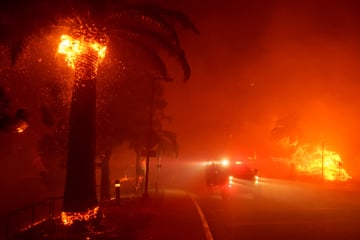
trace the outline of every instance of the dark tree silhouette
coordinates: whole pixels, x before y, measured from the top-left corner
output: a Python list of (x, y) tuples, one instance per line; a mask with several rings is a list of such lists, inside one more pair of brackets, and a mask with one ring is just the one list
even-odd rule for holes
[[(109, 166), (112, 147), (122, 143), (129, 143), (130, 148), (133, 149), (136, 155), (136, 164), (137, 168), (136, 175), (144, 179), (145, 170), (141, 164), (143, 157), (144, 150), (147, 146), (147, 142), (149, 133), (149, 128), (150, 106), (152, 94), (150, 90), (152, 87), (154, 77), (150, 75), (145, 70), (138, 72), (130, 72), (124, 76), (113, 79), (106, 84), (102, 84), (99, 90), (99, 97), (100, 101), (98, 109), (98, 139), (97, 143), (98, 149), (98, 166), (102, 168), (101, 175), (101, 196), (103, 200), (110, 196), (110, 170)], [(158, 135), (155, 131), (162, 131), (161, 123), (166, 117), (164, 111), (167, 105), (164, 99), (163, 81), (155, 81), (154, 108), (154, 116), (152, 138), (155, 142), (159, 139)], [(143, 63), (136, 61), (135, 69), (144, 68), (149, 68)], [(158, 143), (152, 143), (151, 146), (154, 146)], [(127, 61), (128, 64), (132, 65)]]
[(3, 0), (0, 5), (0, 41), (10, 46), (12, 63), (14, 64), (24, 48), (29, 37), (42, 31), (47, 31), (49, 26), (55, 26), (62, 27), (63, 33), (68, 35), (74, 41), (67, 46), (71, 48), (77, 40), (81, 45), (81, 53), (76, 55), (74, 60), (70, 65), (74, 68), (75, 78), (70, 109), (67, 169), (63, 208), (64, 212), (70, 213), (71, 218), (79, 215), (71, 213), (85, 212), (97, 208), (98, 204), (95, 185), (95, 166), (96, 86), (97, 72), (100, 56), (94, 44), (111, 45), (111, 41), (127, 41), (133, 43), (147, 53), (157, 65), (157, 68), (164, 79), (169, 79), (165, 64), (158, 53), (160, 49), (166, 50), (176, 58), (184, 71), (184, 79), (188, 80), (190, 76), (190, 69), (172, 21), (179, 23), (183, 28), (198, 31), (191, 22), (183, 13), (152, 5), (130, 4), (126, 1), (102, 1), (98, 0), (86, 1), (67, 0), (63, 1), (37, 0), (30, 1), (14, 0)]
[(0, 132), (21, 132), (25, 131), (29, 124), (29, 113), (27, 109), (21, 108), (17, 109), (14, 113), (11, 112), (10, 107), (10, 101), (11, 103), (10, 96), (8, 96), (8, 95), (5, 87), (0, 86)]
[(287, 116), (277, 119), (273, 127), (270, 132), (270, 136), (271, 140), (275, 141), (279, 141), (283, 139), (287, 139), (289, 143), (290, 146), (296, 146), (298, 142), (301, 137), (301, 130), (298, 124), (298, 117), (295, 115), (287, 115)]

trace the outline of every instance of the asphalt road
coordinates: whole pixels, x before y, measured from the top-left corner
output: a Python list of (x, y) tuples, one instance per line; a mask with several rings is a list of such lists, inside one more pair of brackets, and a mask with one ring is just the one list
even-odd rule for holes
[[(263, 240), (274, 239), (278, 240), (315, 239), (360, 239), (360, 185), (346, 184), (340, 186), (324, 183), (313, 184), (290, 181), (267, 179), (262, 179), (259, 185), (247, 185), (240, 182), (234, 185), (229, 199), (222, 200), (219, 191), (206, 191), (205, 184), (203, 178), (193, 177), (193, 181), (189, 176), (187, 187), (171, 186), (163, 186), (157, 195), (151, 192), (151, 197), (149, 202), (136, 198), (123, 199), (120, 205), (110, 205), (104, 208), (107, 223), (112, 230), (101, 235), (94, 236), (90, 239), (115, 239), (148, 240), (152, 239), (225, 240)], [(60, 239), (55, 233), (53, 239)]]
[(218, 192), (208, 192), (197, 195), (196, 199), (205, 216), (214, 240), (248, 240), (272, 239), (281, 240), (312, 239), (316, 240), (323, 239), (360, 239), (360, 190), (354, 186), (336, 186), (324, 184), (308, 184), (285, 181), (266, 179), (254, 190), (251, 186), (239, 185), (228, 200), (222, 200)]

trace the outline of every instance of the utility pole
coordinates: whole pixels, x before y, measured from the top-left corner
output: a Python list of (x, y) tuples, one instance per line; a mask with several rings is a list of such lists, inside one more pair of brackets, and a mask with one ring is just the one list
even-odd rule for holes
[(322, 143), (322, 180), (324, 180), (324, 140)]
[(338, 169), (339, 173), (338, 171), (339, 178), (339, 181), (341, 181), (341, 174), (342, 162), (339, 161), (338, 164)]
[(155, 84), (155, 80), (153, 77), (151, 80), (151, 90), (150, 109), (150, 113), (148, 131), (148, 138), (146, 151), (146, 160), (145, 179), (145, 184), (143, 198), (147, 198), (149, 197), (148, 192), (149, 171), (150, 154), (150, 150), (152, 138), (152, 126), (153, 116), (154, 102)]

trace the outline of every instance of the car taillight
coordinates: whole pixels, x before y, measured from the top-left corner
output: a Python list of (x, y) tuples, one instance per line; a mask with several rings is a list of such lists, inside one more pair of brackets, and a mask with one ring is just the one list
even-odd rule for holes
[(230, 188), (233, 184), (233, 176), (229, 176), (228, 179), (228, 185)]
[(256, 175), (254, 178), (254, 183), (257, 184), (259, 183), (259, 177)]

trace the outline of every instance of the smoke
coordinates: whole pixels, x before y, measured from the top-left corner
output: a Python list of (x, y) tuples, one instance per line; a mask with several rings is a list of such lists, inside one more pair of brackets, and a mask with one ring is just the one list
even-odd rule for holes
[(256, 152), (267, 162), (272, 153), (269, 141), (269, 133), (276, 119), (289, 114), (299, 115), (299, 124), (306, 139), (310, 142), (320, 143), (324, 141), (328, 148), (340, 154), (351, 176), (360, 171), (355, 159), (359, 115), (357, 91), (359, 84), (358, 63), (360, 59), (359, 43), (360, 33), (358, 26), (360, 17), (357, 13), (359, 6), (355, 1), (304, 1), (210, 1), (182, 6), (193, 19), (200, 31), (200, 37), (185, 37), (187, 55), (192, 69), (192, 76), (187, 84), (175, 83), (168, 86), (167, 95), (169, 100), (168, 111), (174, 120), (171, 127), (178, 133), (180, 145), (180, 155), (218, 156), (227, 153), (234, 156)]

